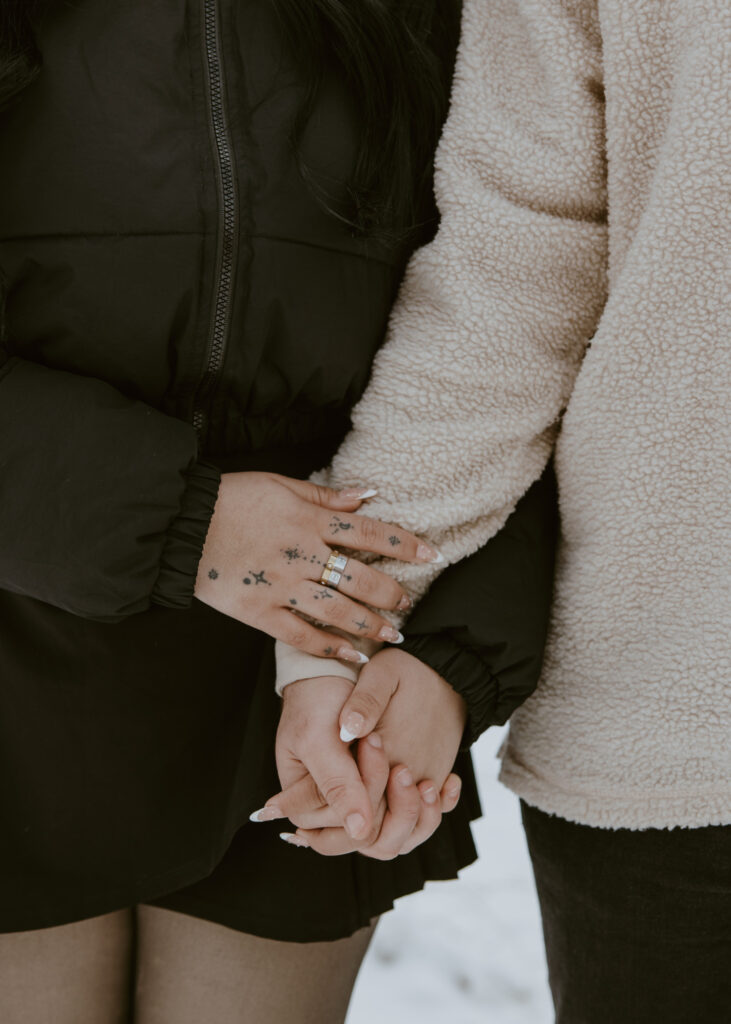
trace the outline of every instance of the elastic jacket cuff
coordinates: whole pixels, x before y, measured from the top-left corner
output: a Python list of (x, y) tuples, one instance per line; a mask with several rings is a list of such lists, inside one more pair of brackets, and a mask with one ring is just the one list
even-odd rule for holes
[(221, 474), (217, 467), (209, 463), (198, 461), (187, 472), (187, 486), (183, 496), (179, 513), (169, 528), (161, 557), (160, 570), (152, 595), (153, 603), (171, 608), (184, 609), (189, 607), (193, 598), (199, 563), (218, 494)]
[(498, 722), (497, 709), (499, 694), (498, 681), (479, 654), (455, 640), (447, 633), (411, 635), (407, 633), (403, 644), (398, 648), (417, 658), (431, 668), (454, 688), (465, 700), (468, 715), (463, 740), (463, 749), (468, 749), (486, 729)]

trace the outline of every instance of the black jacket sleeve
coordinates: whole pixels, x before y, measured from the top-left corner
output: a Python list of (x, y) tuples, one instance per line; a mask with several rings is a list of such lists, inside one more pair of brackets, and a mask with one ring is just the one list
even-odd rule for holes
[(147, 608), (152, 601), (172, 607), (186, 607), (192, 599), (198, 563), (218, 491), (219, 470), (197, 459), (197, 440), (193, 426), (126, 397), (102, 381), (52, 369), (16, 358), (0, 357), (0, 588), (38, 599), (85, 618), (112, 623)]
[(540, 675), (552, 594), (558, 518), (555, 476), (551, 464), (540, 480), (526, 493), (501, 531), (474, 555), (448, 568), (436, 581), (411, 615), (404, 632), (406, 637), (402, 648), (433, 668), (464, 697), (469, 711), (464, 745), (470, 745), (491, 725), (504, 723), (512, 713), (533, 691)]

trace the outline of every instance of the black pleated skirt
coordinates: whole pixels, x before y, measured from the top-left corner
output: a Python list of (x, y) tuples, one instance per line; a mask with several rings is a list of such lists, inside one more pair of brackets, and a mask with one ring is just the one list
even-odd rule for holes
[(0, 932), (52, 927), (142, 902), (152, 902), (257, 935), (284, 941), (330, 940), (347, 936), (392, 906), (395, 898), (421, 888), (427, 880), (452, 878), (476, 857), (469, 822), (481, 813), (470, 758), (462, 755), (457, 769), (465, 782), (461, 803), (430, 840), (410, 855), (383, 864), (357, 855), (329, 858), (288, 846), (277, 837), (283, 823), (251, 825), (247, 816), (279, 790), (273, 754), (280, 703), (274, 692), (273, 644), (269, 638), (195, 601), (188, 612), (156, 608), (114, 626), (86, 621), (29, 598), (0, 591)]

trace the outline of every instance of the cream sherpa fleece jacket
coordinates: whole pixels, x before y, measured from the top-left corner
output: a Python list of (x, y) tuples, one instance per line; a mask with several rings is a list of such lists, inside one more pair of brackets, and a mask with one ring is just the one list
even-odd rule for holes
[[(502, 780), (529, 803), (572, 820), (602, 827), (690, 827), (731, 822), (731, 525), (729, 483), (729, 232), (731, 141), (731, 7), (719, 0), (467, 0), (452, 106), (437, 158), (437, 193), (443, 221), (436, 240), (414, 256), (367, 392), (355, 410), (352, 431), (324, 477), (331, 486), (368, 482), (380, 491), (368, 512), (422, 533), (453, 562), (475, 550), (497, 531), (545, 463), (555, 441), (562, 522), (556, 596), (544, 673), (537, 691), (514, 716), (502, 754)], [(382, 564), (420, 596), (441, 567)], [(281, 651), (282, 680), (331, 672), (331, 662), (312, 671), (300, 656)]]

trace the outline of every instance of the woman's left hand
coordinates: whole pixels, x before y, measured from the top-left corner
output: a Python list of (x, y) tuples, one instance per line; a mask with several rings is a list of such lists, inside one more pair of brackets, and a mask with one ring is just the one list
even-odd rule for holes
[[(453, 809), (459, 798), (461, 781), (451, 773), (463, 732), (466, 714), (464, 701), (442, 678), (414, 657), (389, 648), (377, 654), (364, 669), (355, 688), (339, 679), (302, 680), (285, 689), (285, 704), (277, 740), (277, 757), (283, 791), (269, 800), (258, 821), (287, 816), (298, 828), (294, 841), (328, 856), (357, 851), (377, 859), (388, 859), (416, 848), (436, 830), (443, 814)], [(370, 803), (367, 827), (357, 833), (343, 828), (353, 800), (343, 799), (343, 790), (352, 789), (353, 769), (358, 770)], [(357, 765), (347, 745), (357, 737), (369, 737), (357, 745)]]

